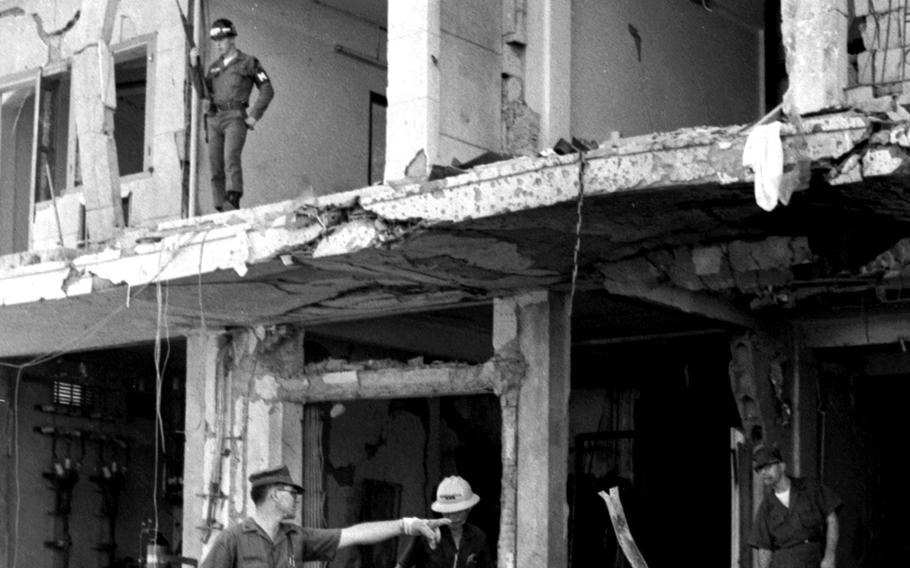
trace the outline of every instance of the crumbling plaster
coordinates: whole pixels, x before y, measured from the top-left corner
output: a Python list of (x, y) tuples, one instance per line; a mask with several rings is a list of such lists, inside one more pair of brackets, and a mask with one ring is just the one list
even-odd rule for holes
[[(479, 299), (519, 287), (549, 287), (563, 280), (570, 265), (576, 202), (581, 182), (586, 200), (583, 254), (621, 260), (647, 240), (662, 240), (660, 227), (692, 235), (680, 244), (694, 248), (700, 273), (693, 277), (692, 252), (681, 248), (669, 265), (679, 286), (720, 290), (732, 283), (744, 290), (790, 278), (790, 264), (805, 261), (798, 239), (786, 247), (794, 252), (778, 258), (774, 242), (762, 244), (762, 235), (740, 238), (747, 247), (759, 247), (778, 269), (758, 261), (754, 270), (725, 264), (710, 274), (711, 256), (731, 254), (721, 244), (712, 252), (701, 251), (692, 214), (717, 223), (711, 199), (694, 208), (700, 194), (711, 195), (728, 219), (714, 237), (737, 241), (737, 214), (749, 205), (743, 190), (753, 177), (740, 163), (745, 127), (691, 129), (618, 140), (600, 149), (580, 154), (516, 159), (477, 167), (463, 175), (430, 182), (418, 181), (292, 201), (189, 220), (161, 223), (153, 228), (127, 232), (119, 242), (83, 255), (61, 251), (20, 255), (3, 259), (0, 304), (25, 308), (36, 301), (74, 299), (107, 291), (105, 305), (131, 298), (144, 309), (154, 308), (154, 296), (143, 288), (155, 282), (184, 282), (169, 294), (176, 328), (199, 325), (200, 298), (210, 323), (246, 325), (271, 321), (329, 321), (374, 313), (387, 313), (420, 305)], [(851, 158), (900, 146), (869, 137), (871, 119), (858, 113), (805, 118), (800, 128), (784, 126), (784, 146), (788, 164), (803, 160), (834, 172)], [(641, 202), (644, 213), (665, 199), (677, 204), (659, 211), (668, 218), (640, 228), (623, 220)], [(613, 209), (610, 195), (623, 196), (626, 209)], [(245, 287), (244, 300), (230, 299), (235, 285)], [(726, 190), (741, 203), (738, 210), (723, 196)], [(216, 277), (233, 270), (233, 278)], [(219, 279), (217, 287), (202, 280)], [(539, 237), (528, 239), (531, 228)]]
[[(149, 61), (150, 80), (147, 87), (147, 106), (146, 136), (150, 142), (150, 155), (146, 156), (146, 172), (119, 179), (112, 189), (114, 194), (131, 195), (131, 224), (136, 225), (159, 219), (175, 218), (180, 214), (182, 185), (181, 180), (184, 127), (184, 113), (174, 111), (184, 107), (185, 57), (185, 40), (175, 4), (128, 0), (111, 1), (112, 15), (106, 18), (94, 13), (108, 3), (65, 0), (53, 2), (35, 0), (15, 3), (22, 10), (0, 19), (0, 44), (10, 56), (0, 61), (0, 79), (41, 69), (60, 72), (60, 64), (73, 64), (80, 54), (98, 44), (99, 38), (114, 49), (143, 37), (151, 39)], [(89, 210), (100, 207), (92, 195), (58, 181), (57, 193), (61, 203), (58, 209), (66, 243), (73, 243), (79, 238), (79, 202), (90, 205)], [(57, 244), (58, 237), (53, 208), (38, 206), (31, 235), (36, 246)], [(112, 150), (105, 145), (95, 144), (102, 155), (92, 156), (89, 143), (83, 143), (83, 158), (86, 164), (96, 164)], [(74, 80), (74, 100), (85, 99)], [(82, 73), (74, 64), (73, 73)], [(90, 172), (90, 168), (83, 166), (83, 173)], [(96, 229), (95, 238), (104, 234)], [(120, 201), (112, 193), (112, 201)]]

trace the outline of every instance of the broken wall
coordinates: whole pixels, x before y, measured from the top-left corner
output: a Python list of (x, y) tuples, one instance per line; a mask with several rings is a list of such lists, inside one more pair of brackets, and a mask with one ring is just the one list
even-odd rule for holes
[[(142, 146), (145, 154), (141, 171), (120, 179), (120, 195), (129, 198), (128, 216), (132, 225), (180, 216), (182, 200), (182, 160), (185, 127), (184, 118), (185, 40), (175, 4), (146, 2), (141, 0), (120, 0), (111, 4), (116, 8), (105, 25), (110, 32), (110, 48), (115, 58), (122, 49), (142, 45), (147, 45), (147, 76), (144, 85), (146, 102)], [(12, 56), (0, 61), (0, 82), (6, 77), (34, 73), (43, 68), (46, 75), (65, 76), (70, 74), (73, 57), (87, 45), (97, 40), (89, 31), (88, 7), (80, 0), (51, 1), (23, 1), (0, 19), (0, 47)], [(65, 246), (75, 246), (81, 236), (82, 224), (81, 217), (86, 198), (78, 181), (81, 177), (76, 163), (75, 140), (75, 122), (64, 118), (63, 130), (68, 130), (67, 175), (53, 180), (57, 197), (57, 213), (49, 200), (37, 202), (32, 239), (34, 248), (46, 248), (58, 245), (58, 232), (55, 215), (59, 213)], [(73, 100), (101, 93), (81, 93), (74, 87), (69, 95)], [(98, 156), (84, 155), (82, 166), (98, 161)], [(134, 114), (138, 110), (124, 105), (120, 113)]]
[[(486, 532), (491, 554), (495, 554), (495, 543), (498, 532), (500, 475), (499, 460), (500, 421), (498, 400), (492, 396), (458, 397), (351, 401), (343, 403), (344, 411), (327, 422), (325, 438), (328, 451), (325, 457), (327, 527), (345, 526), (366, 520), (377, 520), (400, 516), (436, 517), (430, 509), (438, 482), (446, 476), (458, 474), (468, 481), (481, 499), (468, 520)], [(359, 551), (351, 549), (339, 551), (334, 562), (340, 565), (355, 565), (359, 558), (360, 566), (392, 566), (411, 539), (399, 538), (397, 543)], [(385, 517), (369, 517), (370, 510), (382, 510), (384, 503), (376, 503), (378, 494), (392, 498), (397, 492), (397, 499)]]
[(666, 2), (659, 0), (574, 0), (572, 24), (572, 135), (599, 141), (607, 140), (614, 130), (625, 136), (700, 125), (724, 125), (750, 122), (766, 112), (760, 105), (763, 40), (759, 32), (722, 15), (720, 6), (713, 14), (694, 2)]
[[(296, 198), (312, 191), (317, 195), (367, 186), (370, 154), (370, 93), (385, 95), (386, 85), (385, 55), (386, 43), (385, 22), (339, 11), (321, 3), (280, 0), (263, 3), (250, 3), (239, 0), (214, 0), (208, 3), (209, 21), (222, 17), (230, 19), (238, 27), (237, 48), (260, 59), (275, 88), (275, 97), (262, 119), (248, 135), (243, 155), (245, 194), (243, 205), (254, 205)], [(207, 147), (200, 136), (199, 204), (201, 213), (212, 212)], [(354, 51), (371, 59), (373, 63), (343, 55), (338, 49)], [(210, 61), (215, 57), (211, 48), (203, 60)], [(384, 142), (384, 127), (377, 135)], [(381, 10), (370, 9), (371, 18)], [(254, 88), (251, 100), (259, 93)]]

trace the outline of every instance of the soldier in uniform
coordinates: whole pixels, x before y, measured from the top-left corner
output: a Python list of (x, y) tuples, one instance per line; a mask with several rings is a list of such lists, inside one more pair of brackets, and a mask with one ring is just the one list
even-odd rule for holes
[(440, 540), (439, 528), (449, 523), (449, 519), (434, 519), (404, 518), (396, 520), (366, 522), (339, 529), (304, 528), (294, 522), (304, 488), (292, 479), (287, 465), (281, 465), (249, 475), (250, 493), (255, 508), (250, 516), (221, 532), (202, 563), (202, 568), (294, 568), (313, 560), (331, 561), (339, 548), (374, 544), (402, 535), (421, 535), (432, 549)]
[[(274, 92), (270, 78), (257, 58), (242, 52), (235, 45), (237, 30), (231, 21), (221, 18), (214, 21), (210, 31), (210, 37), (219, 56), (208, 68), (204, 76), (205, 86), (198, 85), (200, 92), (207, 92), (211, 98), (207, 106), (207, 132), (214, 207), (219, 211), (227, 211), (237, 209), (244, 191), (241, 156), (247, 133), (261, 118), (274, 96)], [(198, 53), (194, 48), (190, 54), (191, 65), (198, 65)], [(250, 107), (250, 97), (254, 84), (259, 91), (255, 101)], [(198, 82), (198, 74), (194, 74), (194, 80)]]
[(753, 451), (754, 470), (759, 474), (767, 490), (756, 514), (753, 526), (751, 545), (758, 549), (758, 568), (836, 568), (835, 556), (839, 533), (837, 510), (843, 502), (829, 488), (813, 480), (793, 477), (786, 474), (786, 465), (777, 447), (760, 444)]

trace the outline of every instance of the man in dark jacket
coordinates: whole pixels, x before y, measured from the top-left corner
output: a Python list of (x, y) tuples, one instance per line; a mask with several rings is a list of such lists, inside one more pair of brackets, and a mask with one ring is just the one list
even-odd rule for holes
[(838, 521), (836, 512), (842, 502), (830, 489), (812, 480), (791, 477), (786, 474), (786, 465), (779, 450), (774, 446), (758, 445), (753, 452), (754, 470), (760, 475), (767, 492), (755, 516), (750, 544), (758, 550), (759, 568), (835, 568), (835, 556), (839, 533)]
[[(205, 88), (198, 84), (199, 92), (207, 92), (211, 98), (207, 111), (207, 131), (214, 207), (219, 211), (237, 209), (243, 193), (243, 181), (241, 157), (247, 134), (262, 116), (275, 94), (270, 78), (257, 58), (242, 52), (235, 45), (237, 30), (232, 22), (224, 18), (214, 21), (210, 31), (210, 37), (219, 56), (208, 68), (204, 77)], [(255, 84), (259, 92), (254, 104), (250, 105), (250, 95)], [(190, 63), (195, 66), (198, 60), (197, 51), (191, 50)]]
[(474, 494), (468, 482), (459, 476), (450, 476), (442, 480), (437, 489), (437, 499), (431, 506), (432, 510), (443, 515), (451, 523), (441, 528), (441, 539), (438, 546), (432, 547), (433, 542), (426, 542), (422, 539), (413, 540), (399, 559), (396, 568), (494, 568), (485, 535), (481, 529), (465, 522), (471, 510), (479, 501), (479, 496)]

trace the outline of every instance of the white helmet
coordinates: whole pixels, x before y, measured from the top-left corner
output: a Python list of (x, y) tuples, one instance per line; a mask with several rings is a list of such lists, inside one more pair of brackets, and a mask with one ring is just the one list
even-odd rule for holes
[(459, 476), (449, 476), (442, 480), (437, 489), (437, 495), (436, 500), (431, 506), (432, 510), (439, 513), (451, 513), (469, 509), (478, 503), (480, 499), (478, 495), (474, 494), (469, 483)]

